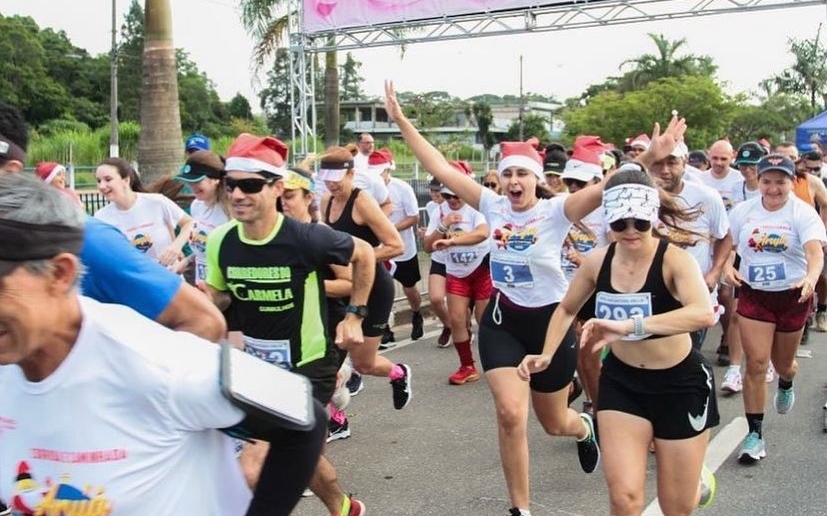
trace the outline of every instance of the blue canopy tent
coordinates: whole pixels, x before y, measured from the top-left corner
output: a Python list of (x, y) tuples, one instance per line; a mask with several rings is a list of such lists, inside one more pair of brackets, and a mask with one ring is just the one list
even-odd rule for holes
[[(795, 142), (797, 147), (800, 151), (807, 151), (812, 150), (812, 141), (819, 141), (827, 145), (827, 111), (824, 111), (813, 118), (803, 123), (796, 128), (796, 138)], [(818, 140), (814, 139), (818, 136)]]

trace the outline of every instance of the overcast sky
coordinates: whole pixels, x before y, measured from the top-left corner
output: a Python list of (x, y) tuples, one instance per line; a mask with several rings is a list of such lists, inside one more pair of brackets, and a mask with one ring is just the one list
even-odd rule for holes
[[(471, 40), (409, 45), (403, 59), (398, 48), (390, 47), (354, 51), (354, 57), (362, 63), (363, 88), (367, 94), (380, 95), (384, 78), (393, 78), (399, 90), (422, 91), (443, 90), (454, 96), (464, 98), (483, 93), (519, 95), (519, 55), (524, 58), (523, 91), (565, 98), (580, 94), (588, 85), (618, 74), (618, 65), (624, 60), (656, 51), (646, 32), (662, 33), (672, 40), (687, 38), (686, 52), (711, 56), (719, 67), (718, 78), (726, 82), (730, 91), (756, 91), (759, 81), (792, 65), (792, 57), (788, 51), (788, 38), (813, 38), (820, 22), (827, 21), (827, 7), (822, 5), (649, 23), (641, 23), (539, 34), (488, 37)], [(257, 90), (259, 85), (251, 73), (250, 59), (253, 43), (240, 24), (236, 0), (173, 0), (174, 44), (186, 50), (198, 66), (216, 85), (220, 96), (227, 101), (238, 91), (249, 98), (254, 109), (258, 109)], [(64, 30), (74, 44), (95, 54), (108, 51), (111, 35), (111, 0), (0, 0), (0, 14), (32, 16), (39, 26)], [(129, 4), (128, 0), (117, 0), (120, 24)]]

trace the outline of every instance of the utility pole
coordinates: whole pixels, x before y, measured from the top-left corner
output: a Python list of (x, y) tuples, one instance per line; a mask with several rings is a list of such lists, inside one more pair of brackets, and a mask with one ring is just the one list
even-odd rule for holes
[(519, 141), (524, 141), (524, 107), (523, 84), (523, 55), (520, 55), (519, 60), (519, 112), (518, 117), (519, 137)]
[(118, 65), (117, 34), (117, 0), (112, 0), (112, 16), (111, 39), (110, 87), (110, 149), (109, 153), (110, 157), (119, 157), (118, 89), (118, 75), (117, 77)]

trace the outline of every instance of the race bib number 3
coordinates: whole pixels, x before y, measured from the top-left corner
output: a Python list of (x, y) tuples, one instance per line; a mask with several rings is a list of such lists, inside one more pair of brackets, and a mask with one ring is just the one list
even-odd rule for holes
[(754, 264), (750, 264), (748, 268), (748, 280), (750, 284), (757, 286), (766, 286), (780, 282), (786, 281), (786, 270), (784, 262), (771, 262), (773, 263)]
[(641, 315), (647, 317), (652, 315), (651, 293), (616, 293), (598, 292), (596, 295), (596, 317), (600, 319), (622, 320), (626, 320), (636, 315)]
[(253, 338), (245, 335), (243, 338), (245, 352), (272, 364), (274, 364), (288, 370), (292, 369), (290, 341), (286, 339), (278, 340), (270, 340)]
[(491, 274), (493, 282), (499, 287), (516, 287), (529, 288), (533, 286), (533, 277), (528, 260), (507, 260), (500, 258), (491, 259), (490, 266)]

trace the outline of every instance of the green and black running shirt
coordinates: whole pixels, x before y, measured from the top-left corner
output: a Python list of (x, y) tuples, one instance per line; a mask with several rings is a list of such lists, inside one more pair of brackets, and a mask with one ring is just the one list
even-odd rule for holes
[(238, 326), (243, 333), (246, 351), (267, 361), (291, 368), (299, 367), (325, 357), (331, 341), (327, 331), (327, 313), (322, 272), (330, 265), (348, 265), (353, 254), (354, 242), (351, 236), (322, 225), (301, 223), (280, 214), (272, 232), (263, 240), (252, 240), (244, 236), (242, 226), (238, 221), (233, 220), (213, 230), (209, 236), (206, 247), (207, 265), (207, 284), (216, 290), (229, 292)]

